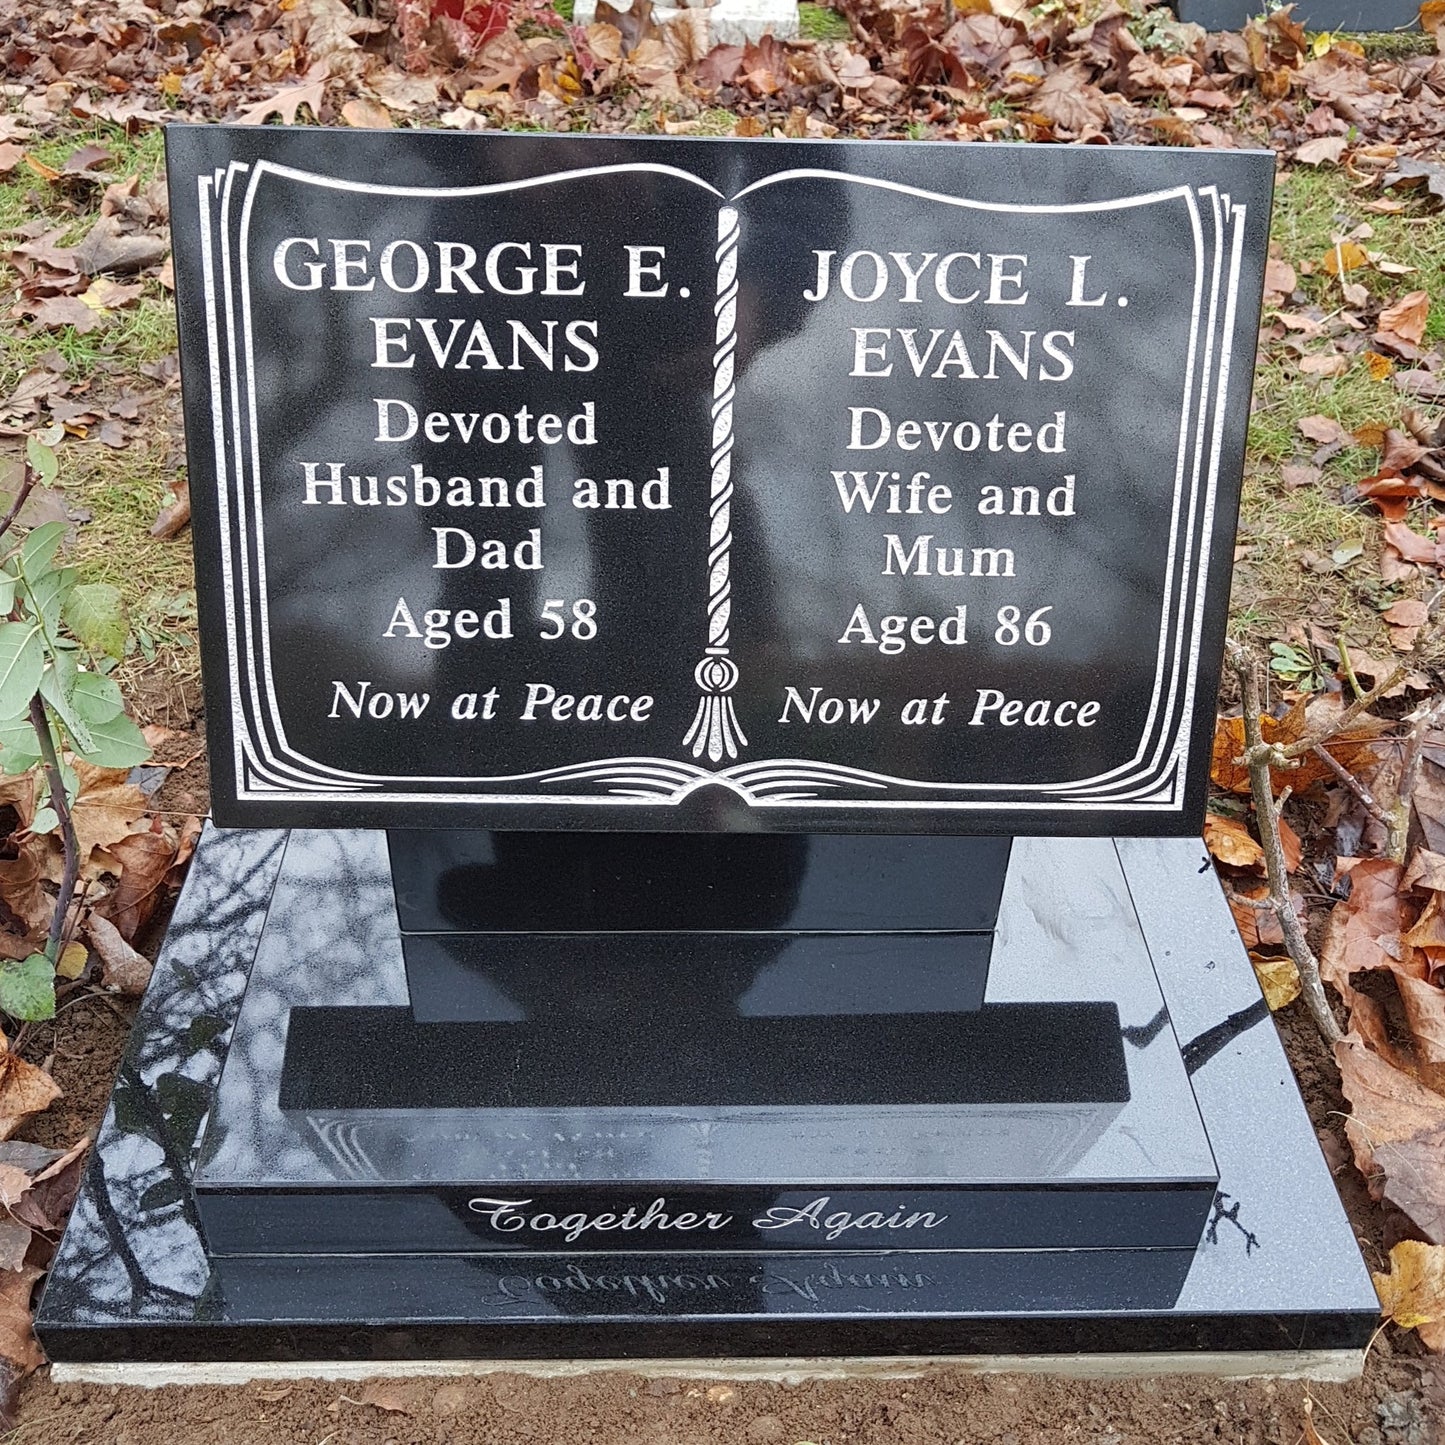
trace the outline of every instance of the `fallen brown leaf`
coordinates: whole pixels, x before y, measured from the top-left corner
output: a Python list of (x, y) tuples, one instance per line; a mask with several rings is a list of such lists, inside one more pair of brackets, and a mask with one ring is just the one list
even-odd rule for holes
[(1417, 888), (1436, 891), (1445, 890), (1445, 856), (1422, 847), (1417, 849), (1402, 880), (1401, 888)]
[(102, 318), (78, 296), (52, 296), (43, 299), (28, 310), (36, 325), (41, 328), (54, 330), (72, 326), (79, 335), (87, 334), (101, 326)]
[(48, 928), (55, 904), (55, 898), (43, 888), (51, 847), (49, 836), (30, 835), (21, 843), (15, 860), (0, 861), (0, 897), (11, 911), (34, 931)]
[(1298, 420), (1296, 424), (1297, 428), (1304, 437), (1321, 445), (1338, 445), (1346, 447), (1354, 445), (1354, 437), (1337, 420), (1323, 415), (1315, 415)]
[(24, 1378), (45, 1363), (45, 1358), (33, 1333), (31, 1319), (31, 1297), (36, 1283), (45, 1271), (39, 1265), (26, 1263), (16, 1270), (0, 1271), (0, 1425), (7, 1429), (13, 1426), (13, 1408), (16, 1388)]
[(1390, 1272), (1371, 1274), (1383, 1313), (1402, 1328), (1419, 1330), (1422, 1341), (1432, 1350), (1438, 1352), (1445, 1348), (1445, 1246), (1409, 1240), (1394, 1244), (1390, 1252)]
[(1409, 294), (1393, 305), (1381, 311), (1378, 324), (1381, 331), (1391, 332), (1417, 347), (1422, 342), (1428, 321), (1430, 306), (1430, 297), (1427, 291), (1417, 291)]
[(1347, 139), (1343, 136), (1326, 136), (1306, 143), (1297, 149), (1294, 158), (1299, 163), (1314, 166), (1338, 163), (1348, 144)]
[(108, 851), (123, 866), (119, 881), (114, 891), (97, 906), (96, 912), (114, 924), (121, 937), (129, 943), (153, 914), (161, 898), (167, 874), (176, 856), (176, 844), (160, 832), (144, 831), (130, 834), (110, 845)]
[(1291, 296), (1298, 287), (1298, 277), (1294, 267), (1280, 259), (1272, 257), (1266, 263), (1265, 291), (1266, 295), (1266, 305), (1275, 305)]
[(170, 479), (167, 485), (173, 499), (162, 508), (150, 530), (152, 536), (163, 540), (175, 537), (190, 521), (191, 510), (187, 477), (181, 476)]
[(1350, 979), (1356, 973), (1390, 968), (1406, 946), (1401, 939), (1414, 920), (1413, 911), (1403, 895), (1401, 866), (1387, 859), (1366, 859), (1355, 862), (1349, 869), (1350, 895), (1332, 911), (1320, 952), (1321, 977), (1349, 1000), (1352, 993)]
[(1336, 1045), (1336, 1057), (1341, 1073), (1341, 1087), (1353, 1110), (1344, 1128), (1372, 1197), (1387, 1199), (1408, 1216), (1433, 1244), (1445, 1242), (1445, 1097), (1379, 1057), (1353, 1032)]
[(78, 759), (72, 759), (80, 786), (72, 814), (82, 860), (88, 859), (93, 848), (108, 848), (131, 832), (136, 821), (147, 812), (148, 802), (142, 790), (128, 783), (128, 770), (97, 768)]
[(1296, 966), (1288, 956), (1264, 957), (1251, 954), (1251, 962), (1268, 1006), (1272, 1012), (1281, 1009), (1299, 997), (1301, 990), (1301, 980)]
[(1386, 523), (1383, 530), (1386, 541), (1397, 550), (1404, 561), (1433, 567), (1435, 561), (1435, 543), (1413, 531), (1403, 522)]
[(92, 913), (86, 925), (86, 933), (102, 964), (102, 983), (110, 991), (133, 997), (144, 993), (154, 966), (126, 942), (112, 922), (96, 913)]
[(349, 126), (365, 129), (389, 129), (394, 127), (390, 112), (380, 103), (363, 98), (353, 98), (343, 105), (340, 112), (342, 120)]
[(62, 1096), (62, 1092), (48, 1073), (16, 1055), (9, 1049), (8, 1042), (0, 1034), (0, 1140), (8, 1140), (24, 1122), (35, 1114), (42, 1112)]
[(1212, 855), (1227, 866), (1262, 871), (1264, 862), (1263, 849), (1241, 821), (1210, 812), (1206, 815), (1203, 834), (1205, 844)]
[(297, 124), (297, 113), (304, 104), (319, 120), (325, 93), (325, 76), (282, 88), (269, 97), (239, 110), (234, 118), (242, 125), (260, 125), (275, 113), (287, 125)]
[(149, 232), (125, 233), (120, 217), (114, 215), (100, 216), (84, 239), (72, 250), (76, 264), (86, 275), (93, 276), (103, 272), (127, 273), (141, 270), (160, 261), (169, 250), (169, 242), (163, 235)]

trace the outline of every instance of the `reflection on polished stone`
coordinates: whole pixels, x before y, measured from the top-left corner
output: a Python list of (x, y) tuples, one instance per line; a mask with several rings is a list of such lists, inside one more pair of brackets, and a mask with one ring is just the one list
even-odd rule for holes
[[(378, 893), (387, 875), (382, 839), (362, 833), (293, 834), (282, 869), (280, 834), (206, 832), (39, 1312), (39, 1332), (54, 1360), (393, 1358), (744, 1354), (965, 1353), (987, 1351), (1360, 1348), (1375, 1324), (1377, 1305), (1274, 1032), (1257, 1011), (1258, 989), (1197, 843), (1020, 841), (988, 1003), (1116, 998), (1131, 1097), (1092, 1141), (1055, 1157), (1054, 1179), (1158, 1178), (1167, 1161), (1147, 1120), (1173, 1086), (1155, 1057), (1187, 1051), (1220, 1182), (1194, 1249), (967, 1249), (776, 1253), (739, 1251), (522, 1257), (449, 1246), (436, 1253), (213, 1257), (204, 1246), (191, 1178), (193, 1146), (203, 1126), (211, 1159), (327, 1190), (346, 1179), (360, 1215), (372, 1206), (359, 1157), (346, 1167), (305, 1119), (287, 1120), (276, 1094), (290, 1007), (406, 1006), (394, 913)], [(1121, 919), (1135, 911), (1164, 990), (1121, 987), (1135, 965), (1116, 957)], [(443, 1190), (414, 1194), (422, 1228), (457, 1218)], [(214, 1098), (223, 1061), (226, 1093), (255, 1089), (251, 1111)], [(347, 896), (334, 912), (315, 908), (321, 878)], [(372, 1246), (408, 1246), (386, 1217)], [(577, 1159), (573, 1143), (553, 1141), (552, 1166), (566, 1166)], [(1227, 1032), (1224, 1046), (1188, 1048)]]
[(862, 932), (877, 930), (969, 932), (993, 929), (1013, 840), (946, 836), (876, 836), (837, 834), (629, 834), (584, 832), (548, 833), (405, 829), (387, 833), (400, 927), (405, 932), (576, 932), (609, 930), (715, 932), (748, 930)]

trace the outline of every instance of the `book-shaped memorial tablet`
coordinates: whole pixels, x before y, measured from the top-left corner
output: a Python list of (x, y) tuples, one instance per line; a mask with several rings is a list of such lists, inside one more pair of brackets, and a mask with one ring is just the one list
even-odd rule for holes
[(238, 138), (208, 129), (173, 133), (176, 198), (193, 476), (218, 818), (225, 823), (757, 831), (1184, 833), (1198, 826), (1224, 617), (1271, 181), (1257, 154), (1029, 153), (898, 148), (885, 167), (852, 146), (754, 147), (528, 139), (456, 146), (445, 136)]

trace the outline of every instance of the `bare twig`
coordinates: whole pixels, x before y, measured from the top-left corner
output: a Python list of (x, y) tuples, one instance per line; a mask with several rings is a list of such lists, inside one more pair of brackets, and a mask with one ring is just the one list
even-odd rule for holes
[(1401, 662), (1387, 677), (1368, 692), (1360, 695), (1324, 728), (1294, 742), (1274, 749), (1281, 759), (1294, 761), (1343, 731), (1358, 717), (1403, 679), (1407, 671), (1407, 665)]
[(1363, 695), (1364, 691), (1356, 675), (1344, 638), (1341, 635), (1338, 639), (1338, 647), (1341, 658), (1341, 669), (1350, 686), (1352, 694), (1357, 700)]
[(1289, 894), (1288, 871), (1281, 843), (1279, 809), (1272, 790), (1271, 766), (1294, 761), (1281, 755), (1287, 751), (1263, 742), (1260, 720), (1260, 687), (1258, 663), (1242, 646), (1230, 644), (1230, 659), (1239, 677), (1244, 711), (1245, 752), (1242, 758), (1250, 776), (1251, 789), (1265, 859), (1269, 896), (1288, 952), (1299, 973), (1304, 998), (1324, 1039), (1332, 1045), (1343, 1037), (1325, 995), (1318, 962), (1304, 934)]
[(1371, 817), (1387, 829), (1391, 826), (1391, 820), (1369, 789), (1322, 746), (1318, 744), (1311, 750), (1357, 798)]
[(78, 842), (64, 784), (63, 777), (43, 699), (37, 691), (30, 701), (30, 718), (40, 744), (47, 780), (51, 804), (61, 824), (64, 853), (64, 866), (60, 890), (53, 914), (45, 952), (53, 968), (59, 962), (61, 939), (74, 892), (79, 869)]
[(1391, 857), (1403, 865), (1408, 845), (1408, 835), (1413, 797), (1420, 777), (1425, 739), (1445, 708), (1445, 699), (1439, 699), (1422, 707), (1409, 717), (1410, 730), (1406, 738), (1401, 764), (1395, 816), (1391, 828)]
[(24, 476), (22, 485), (11, 508), (0, 521), (0, 536), (4, 535), (14, 522), (26, 502), (38, 479), (38, 474), (27, 462), (24, 466)]

